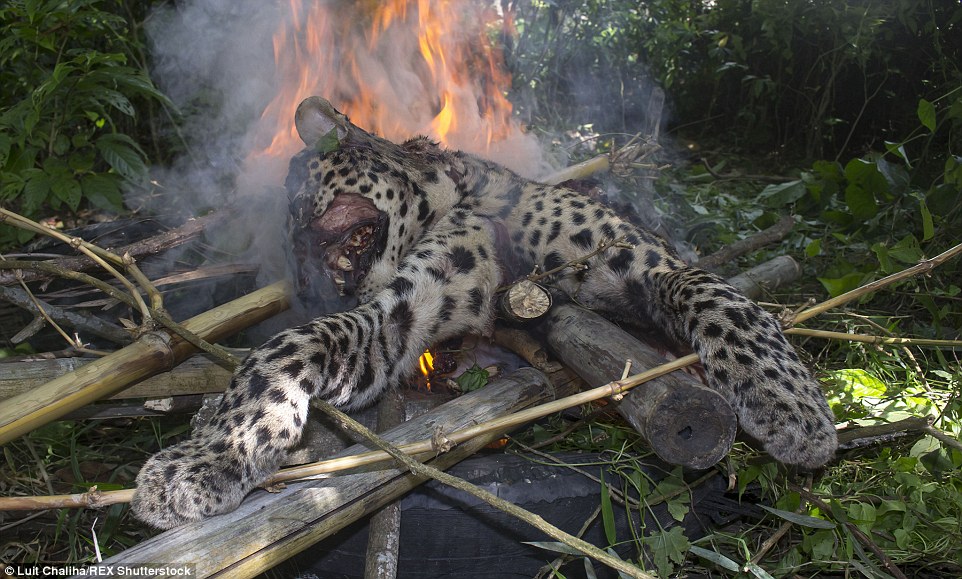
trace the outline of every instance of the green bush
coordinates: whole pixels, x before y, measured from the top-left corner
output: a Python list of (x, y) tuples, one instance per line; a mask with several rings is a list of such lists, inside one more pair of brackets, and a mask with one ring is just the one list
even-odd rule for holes
[[(718, 0), (712, 3), (671, 0), (641, 3), (625, 1), (561, 0), (552, 2), (524, 1), (515, 3), (516, 40), (509, 45), (509, 61), (515, 73), (516, 101), (534, 124), (551, 124), (558, 119), (595, 124), (596, 131), (639, 131), (652, 78), (666, 90), (672, 110), (671, 121), (691, 136), (720, 140), (725, 147), (780, 153), (808, 159), (851, 157), (901, 138), (916, 127), (915, 108), (920, 97), (933, 101), (962, 84), (962, 7), (957, 0), (815, 2), (811, 0)], [(961, 138), (958, 129), (941, 133), (937, 144), (958, 150)], [(936, 165), (946, 161), (937, 147), (931, 149)]]
[[(0, 166), (0, 202), (18, 212), (35, 217), (42, 209), (75, 211), (85, 205), (113, 211), (122, 209), (121, 189), (124, 183), (141, 184), (146, 178), (146, 155), (135, 138), (138, 107), (148, 102), (171, 107), (171, 103), (155, 87), (141, 65), (135, 65), (142, 49), (126, 18), (118, 14), (126, 8), (122, 3), (97, 0), (14, 0), (0, 9)], [(0, 246), (14, 241), (15, 232), (7, 227), (0, 230)]]

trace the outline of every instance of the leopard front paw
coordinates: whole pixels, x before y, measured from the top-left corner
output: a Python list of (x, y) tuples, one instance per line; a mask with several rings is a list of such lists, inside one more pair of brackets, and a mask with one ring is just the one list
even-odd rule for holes
[(159, 452), (150, 458), (141, 469), (136, 479), (137, 487), (132, 503), (133, 514), (139, 519), (157, 528), (168, 529), (207, 517), (234, 510), (240, 503), (251, 487), (243, 482), (243, 465), (223, 453), (219, 454), (197, 440), (189, 440)]

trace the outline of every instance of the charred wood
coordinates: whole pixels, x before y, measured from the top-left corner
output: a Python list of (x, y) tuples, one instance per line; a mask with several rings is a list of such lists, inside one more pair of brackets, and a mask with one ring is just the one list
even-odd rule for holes
[[(138, 259), (146, 255), (152, 255), (183, 244), (197, 237), (207, 229), (223, 222), (231, 217), (230, 211), (219, 211), (199, 218), (189, 220), (179, 227), (151, 237), (113, 250), (116, 255), (128, 255), (134, 259)], [(51, 260), (49, 261), (63, 269), (75, 271), (84, 271), (94, 269), (99, 266), (90, 259), (84, 256), (70, 256)], [(27, 283), (40, 280), (52, 279), (50, 275), (37, 271), (23, 271), (23, 281)], [(18, 283), (16, 272), (0, 271), (0, 286), (4, 286)]]

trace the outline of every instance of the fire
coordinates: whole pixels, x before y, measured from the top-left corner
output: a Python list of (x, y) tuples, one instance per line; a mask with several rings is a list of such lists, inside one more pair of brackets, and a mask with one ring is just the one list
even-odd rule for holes
[(446, 146), (485, 155), (494, 143), (522, 134), (520, 123), (512, 117), (512, 106), (505, 96), (511, 78), (505, 71), (501, 52), (490, 43), (487, 29), (499, 18), (488, 5), (467, 0), (391, 0), (384, 2), (304, 2), (290, 0), (290, 14), (274, 35), (273, 44), (279, 84), (277, 95), (262, 113), (261, 125), (267, 134), (260, 136), (266, 144), (254, 155), (287, 159), (303, 147), (293, 128), (293, 114), (299, 102), (310, 95), (323, 95), (360, 127), (397, 142), (424, 133)]
[(434, 361), (434, 357), (430, 350), (426, 350), (419, 358), (419, 367), (421, 372), (425, 378), (425, 381), (427, 390), (431, 390), (430, 374), (435, 370)]

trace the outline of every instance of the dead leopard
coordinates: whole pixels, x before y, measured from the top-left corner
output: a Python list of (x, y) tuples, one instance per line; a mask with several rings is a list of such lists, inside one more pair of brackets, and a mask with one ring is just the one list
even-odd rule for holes
[[(299, 105), (297, 127), (308, 148), (292, 159), (286, 184), (290, 201), (295, 283), (300, 294), (316, 297), (329, 279), (340, 291), (356, 294), (361, 305), (351, 311), (325, 316), (281, 333), (254, 351), (236, 371), (215, 418), (185, 441), (153, 455), (140, 471), (133, 509), (136, 517), (163, 529), (235, 509), (247, 493), (272, 475), (300, 436), (310, 399), (316, 396), (348, 410), (368, 403), (415, 368), (418, 357), (429, 345), (449, 337), (490, 330), (493, 293), (508, 262), (550, 269), (590, 252), (603, 240), (623, 237), (632, 247), (614, 249), (590, 259), (587, 269), (559, 274), (556, 284), (581, 303), (598, 310), (633, 315), (692, 348), (702, 359), (709, 383), (732, 403), (743, 429), (764, 444), (767, 451), (782, 463), (819, 467), (832, 457), (837, 444), (833, 418), (821, 391), (782, 334), (778, 321), (716, 276), (686, 265), (662, 239), (621, 219), (609, 209), (574, 191), (525, 180), (504, 168), (462, 152), (444, 150), (423, 137), (398, 145), (363, 132), (324, 100), (314, 96)], [(336, 130), (338, 147), (319, 152), (316, 142)]]

